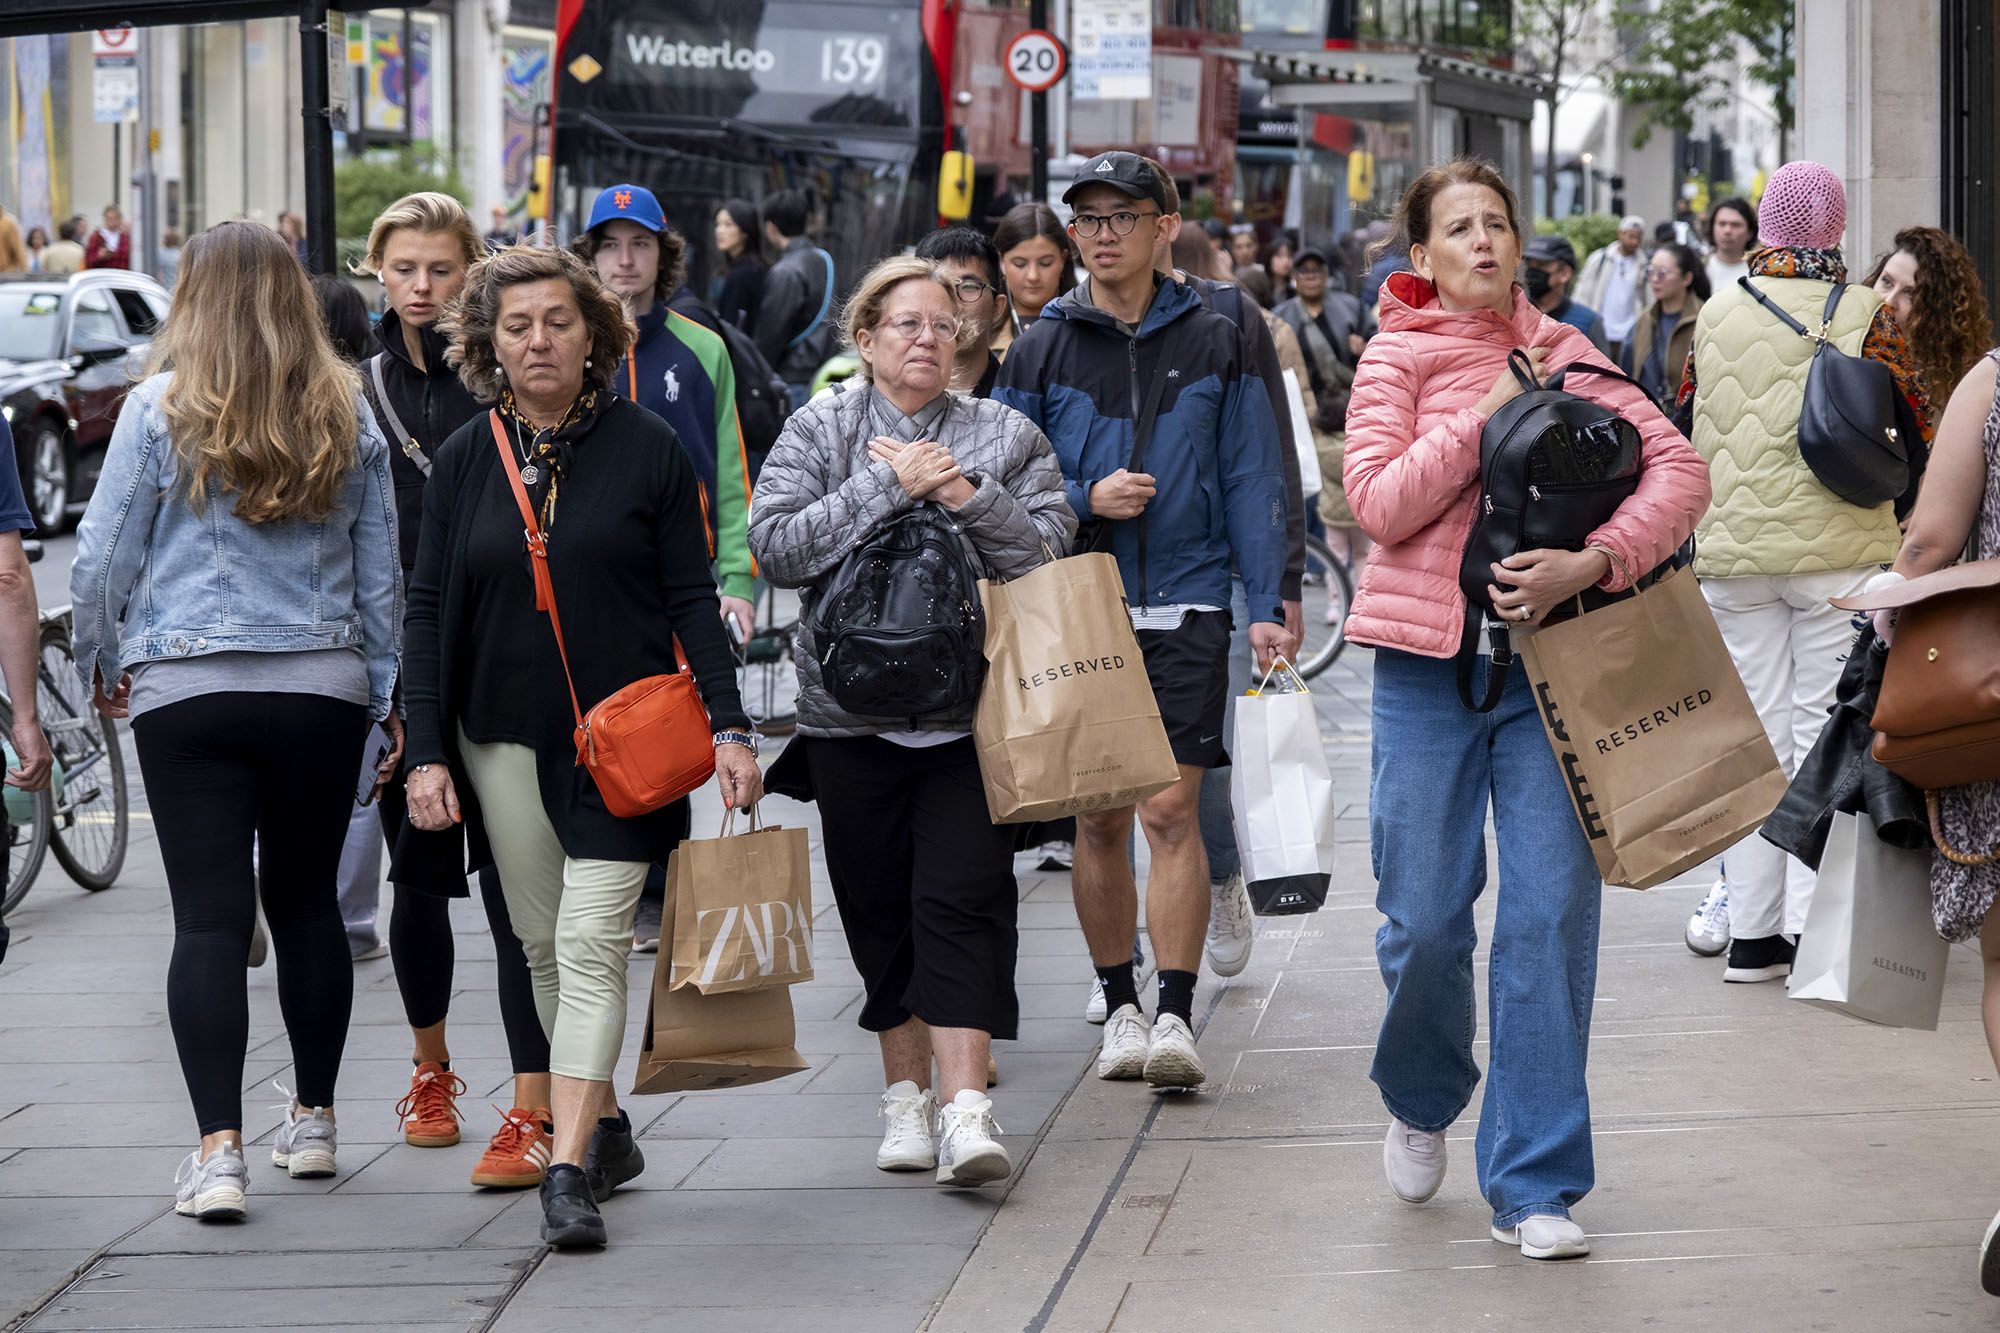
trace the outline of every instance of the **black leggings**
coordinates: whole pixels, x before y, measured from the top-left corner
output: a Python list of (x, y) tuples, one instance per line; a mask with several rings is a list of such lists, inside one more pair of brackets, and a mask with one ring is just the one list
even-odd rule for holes
[(336, 879), (367, 723), (365, 707), (306, 693), (220, 693), (165, 705), (133, 720), (140, 766), (169, 884), (177, 931), (168, 976), (169, 1018), (201, 1134), (241, 1129), (243, 1075), (249, 1023), (246, 972), (261, 861), (261, 895), (276, 963), (280, 1006), (292, 1048), (297, 1099), (306, 1106), (332, 1105), (352, 1006), (353, 968), (337, 900)]
[[(389, 934), (392, 963), (411, 1027), (429, 1027), (446, 1019), (453, 985), (455, 957), (449, 914), (450, 899), (400, 885), (395, 887)], [(480, 894), (494, 942), (499, 1005), (514, 1074), (547, 1073), (551, 1047), (537, 1012), (530, 970), (521, 944), (512, 927), (496, 870), (489, 866), (479, 872)]]
[[(450, 899), (396, 884), (389, 926), (391, 961), (410, 1027), (428, 1028), (446, 1020), (454, 982), (455, 950), (450, 921)], [(522, 945), (512, 927), (496, 869), (488, 867), (479, 872), (480, 894), (494, 942), (499, 1006), (509, 1048), (512, 1073), (539, 1074), (549, 1070), (550, 1046), (536, 1007), (531, 975)], [(407, 812), (400, 786), (391, 783), (379, 801), (385, 834), (392, 846)]]

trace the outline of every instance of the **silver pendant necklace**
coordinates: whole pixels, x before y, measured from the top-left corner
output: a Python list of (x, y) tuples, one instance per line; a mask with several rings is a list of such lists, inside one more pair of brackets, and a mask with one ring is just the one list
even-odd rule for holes
[(522, 483), (527, 486), (536, 486), (540, 476), (539, 468), (531, 460), (526, 447), (522, 444), (520, 422), (514, 421), (514, 437), (518, 452), (522, 460), (522, 465), (519, 473)]

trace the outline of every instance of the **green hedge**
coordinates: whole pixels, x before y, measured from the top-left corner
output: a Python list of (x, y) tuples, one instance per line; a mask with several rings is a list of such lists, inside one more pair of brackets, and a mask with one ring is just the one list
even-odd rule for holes
[(427, 143), (340, 162), (335, 169), (335, 215), (338, 255), (343, 271), (362, 256), (371, 224), (389, 204), (409, 193), (435, 190), (450, 195), (469, 206), (470, 193), (455, 168), (443, 164), (440, 156)]
[(1538, 234), (1556, 233), (1568, 239), (1577, 253), (1579, 264), (1594, 252), (1612, 243), (1616, 237), (1619, 219), (1609, 214), (1596, 213), (1567, 216), (1559, 219), (1537, 218), (1534, 231)]

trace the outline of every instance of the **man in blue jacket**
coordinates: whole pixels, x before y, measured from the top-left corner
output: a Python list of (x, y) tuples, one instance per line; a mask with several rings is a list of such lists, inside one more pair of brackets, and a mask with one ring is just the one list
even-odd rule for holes
[[(1247, 337), (1188, 287), (1154, 268), (1155, 242), (1172, 239), (1181, 223), (1162, 175), (1136, 153), (1103, 153), (1085, 163), (1063, 198), (1075, 211), (1069, 228), (1090, 275), (1085, 283), (1053, 303), (1009, 351), (993, 396), (1029, 416), (1049, 436), (1064, 470), (1070, 507), (1118, 561), (1142, 653), (1182, 781), (1137, 806), (1079, 816), (1074, 872), (1076, 907), (1110, 1009), (1097, 1068), (1102, 1078), (1144, 1078), (1156, 1088), (1193, 1088), (1206, 1079), (1191, 1032), (1193, 994), (1211, 902), (1198, 814), (1203, 773), (1223, 763), (1232, 564), (1241, 574), (1248, 599), (1251, 643), (1260, 663), (1293, 650), (1282, 602), (1286, 509), (1278, 428)], [(1126, 847), (1135, 813), (1152, 852), (1146, 916), (1160, 973), (1157, 1019), (1150, 1027), (1139, 1006), (1131, 958), (1138, 899)]]

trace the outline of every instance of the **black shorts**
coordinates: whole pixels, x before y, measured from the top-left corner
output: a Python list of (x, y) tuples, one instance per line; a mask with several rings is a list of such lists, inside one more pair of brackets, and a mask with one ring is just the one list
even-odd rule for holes
[(1233, 619), (1228, 611), (1197, 611), (1188, 613), (1174, 630), (1137, 630), (1137, 638), (1175, 760), (1180, 765), (1206, 769), (1228, 766), (1224, 735), (1228, 698), (1228, 656)]

